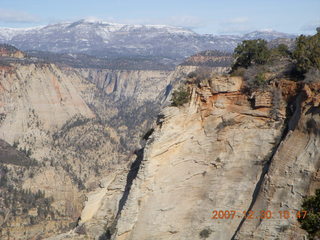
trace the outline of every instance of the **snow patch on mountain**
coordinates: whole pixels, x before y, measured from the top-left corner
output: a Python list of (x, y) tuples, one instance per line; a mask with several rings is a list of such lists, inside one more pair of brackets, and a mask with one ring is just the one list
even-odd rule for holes
[(295, 36), (270, 30), (264, 31), (257, 31), (240, 36), (234, 35), (223, 35), (217, 36), (208, 34), (202, 35), (181, 27), (162, 25), (125, 24), (117, 23), (113, 23), (93, 18), (87, 18), (72, 22), (67, 22), (31, 28), (16, 29), (12, 28), (0, 28), (0, 43), (9, 43), (23, 50), (34, 50), (47, 51), (59, 53), (83, 53), (101, 57), (120, 56), (143, 57), (162, 57), (174, 59), (182, 59), (197, 52), (205, 50), (218, 50), (231, 52), (243, 39), (256, 39), (261, 38), (269, 41), (278, 38), (294, 38)]

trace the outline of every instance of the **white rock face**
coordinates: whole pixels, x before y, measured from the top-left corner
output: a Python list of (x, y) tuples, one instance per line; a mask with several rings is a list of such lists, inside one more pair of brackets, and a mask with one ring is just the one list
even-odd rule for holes
[[(283, 122), (274, 120), (270, 117), (271, 109), (265, 106), (272, 106), (272, 96), (268, 93), (256, 93), (257, 109), (251, 109), (248, 98), (237, 91), (233, 84), (226, 84), (233, 80), (227, 79), (219, 86), (217, 79), (200, 89), (194, 89), (190, 104), (180, 108), (167, 107), (163, 112), (165, 118), (147, 144), (144, 157), (137, 177), (133, 183), (128, 199), (118, 220), (112, 239), (116, 240), (209, 239), (237, 239), (241, 240), (254, 239), (306, 239), (306, 232), (301, 229), (295, 214), (301, 209), (301, 204), (304, 197), (314, 193), (320, 186), (319, 168), (320, 150), (320, 140), (319, 136), (320, 118), (318, 113), (319, 85), (304, 86), (296, 100), (295, 107), (296, 111), (290, 119), (288, 133), (282, 132)], [(236, 211), (234, 218), (214, 218), (214, 211)], [(272, 216), (267, 219), (261, 219), (262, 211), (269, 211)], [(244, 212), (253, 211), (252, 218), (244, 218)], [(287, 87), (283, 89), (285, 95), (294, 88)], [(289, 218), (282, 217), (285, 210), (291, 214)], [(222, 89), (223, 93), (216, 93), (216, 89)], [(284, 105), (278, 111), (284, 112)]]
[[(210, 235), (208, 239), (231, 239), (241, 221), (242, 212), (249, 208), (256, 185), (260, 178), (263, 166), (270, 155), (274, 146), (281, 135), (281, 127), (275, 127), (275, 122), (266, 117), (260, 117), (261, 113), (256, 113), (252, 110), (246, 97), (237, 91), (240, 85), (229, 84), (229, 89), (224, 81), (220, 86), (219, 81), (215, 81), (215, 90), (220, 89), (224, 92), (231, 92), (212, 95), (203, 87), (194, 91), (191, 103), (187, 106), (180, 108), (169, 107), (164, 109), (165, 119), (164, 123), (159, 126), (146, 147), (144, 157), (137, 177), (134, 181), (128, 198), (117, 224), (113, 239), (121, 240), (174, 239), (200, 239), (200, 233), (207, 228)], [(213, 210), (233, 210), (238, 211), (234, 219), (211, 219)], [(268, 116), (268, 109), (264, 109), (265, 115)]]
[[(251, 219), (246, 220), (239, 230), (235, 239), (306, 239), (306, 235), (297, 221), (296, 214), (301, 208), (302, 201), (305, 196), (314, 194), (315, 190), (320, 187), (319, 171), (320, 147), (319, 126), (320, 122), (320, 118), (318, 114), (313, 114), (317, 111), (314, 105), (318, 103), (319, 95), (313, 94), (309, 88), (308, 98), (304, 101), (300, 100), (304, 93), (298, 97), (296, 114), (293, 117), (290, 124), (290, 130), (286, 137), (281, 143), (271, 162), (270, 168), (263, 181), (261, 189), (254, 202), (252, 210), (257, 213), (261, 210), (270, 211), (273, 215), (272, 219)], [(289, 212), (290, 216), (286, 218), (283, 216), (285, 211)]]
[[(28, 128), (27, 124), (29, 119), (32, 115), (37, 117), (38, 121), (42, 123), (45, 130), (59, 129), (66, 121), (76, 114), (80, 114), (91, 119), (96, 115), (89, 109), (81, 95), (81, 79), (75, 75), (71, 76), (64, 75), (53, 65), (49, 65), (42, 68), (32, 64), (27, 66), (20, 66), (10, 75), (2, 71), (1, 82), (2, 90), (0, 96), (1, 107), (0, 111), (8, 116), (0, 126), (0, 137), (12, 143), (14, 139), (25, 132)], [(11, 129), (11, 131), (5, 131), (5, 129)]]

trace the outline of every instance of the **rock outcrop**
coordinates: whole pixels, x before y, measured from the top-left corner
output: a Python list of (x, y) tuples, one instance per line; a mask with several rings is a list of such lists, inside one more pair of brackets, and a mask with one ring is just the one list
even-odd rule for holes
[[(317, 85), (305, 86), (282, 80), (266, 92), (257, 92), (249, 97), (240, 91), (241, 85), (237, 78), (221, 77), (202, 84), (200, 88), (191, 86), (192, 96), (189, 105), (180, 108), (168, 107), (163, 110), (164, 117), (147, 143), (138, 174), (133, 183), (127, 200), (111, 232), (114, 240), (181, 239), (304, 239), (306, 233), (299, 228), (295, 214), (300, 208), (303, 197), (311, 193), (320, 185), (317, 176), (319, 165), (319, 98)], [(226, 219), (217, 217), (213, 211), (236, 211), (234, 217)], [(290, 210), (293, 216), (289, 219), (279, 219), (279, 211)], [(269, 211), (275, 215), (271, 219), (260, 219), (260, 211)], [(286, 109), (295, 98), (293, 114), (286, 113)], [(251, 211), (255, 212), (254, 219), (243, 216)], [(280, 90), (280, 97), (274, 93)]]

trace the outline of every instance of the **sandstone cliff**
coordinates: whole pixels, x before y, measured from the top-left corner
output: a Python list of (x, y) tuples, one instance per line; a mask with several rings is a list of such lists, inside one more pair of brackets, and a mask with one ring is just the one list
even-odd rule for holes
[[(247, 219), (243, 217), (243, 211), (252, 211), (257, 212), (271, 210), (275, 215), (282, 210), (288, 210), (294, 213), (300, 208), (302, 199), (319, 187), (318, 171), (319, 167), (319, 85), (305, 85), (283, 80), (276, 83), (266, 92), (255, 92), (251, 97), (241, 92), (241, 79), (230, 77), (219, 77), (204, 83), (199, 87), (191, 86), (192, 95), (190, 103), (186, 106), (180, 108), (168, 107), (163, 110), (163, 118), (147, 143), (137, 176), (133, 181), (128, 198), (113, 227), (108, 230), (113, 239), (121, 240), (128, 239), (246, 239), (305, 239), (306, 233), (299, 229), (296, 218), (284, 219), (275, 216), (271, 219)], [(212, 219), (214, 210), (238, 211), (233, 219)]]
[(266, 174), (262, 180), (261, 185), (251, 203), (250, 209), (257, 212), (262, 209), (271, 211), (275, 216), (280, 211), (289, 211), (292, 217), (285, 219), (276, 216), (270, 221), (269, 219), (261, 220), (253, 219), (242, 222), (239, 227), (235, 235), (235, 239), (305, 239), (305, 233), (300, 228), (295, 216), (296, 211), (300, 210), (303, 197), (314, 193), (316, 189), (320, 187), (319, 171), (320, 165), (320, 144), (319, 131), (320, 127), (319, 106), (319, 94), (320, 84), (310, 84), (303, 87), (297, 96), (294, 104), (295, 111), (288, 125), (288, 132), (275, 153)]

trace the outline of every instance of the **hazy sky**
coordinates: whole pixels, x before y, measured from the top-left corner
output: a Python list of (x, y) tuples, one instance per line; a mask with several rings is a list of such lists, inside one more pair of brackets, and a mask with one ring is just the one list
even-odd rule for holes
[(189, 28), (199, 33), (228, 34), (235, 34), (265, 29), (272, 29), (278, 31), (290, 33), (299, 33), (310, 34), (315, 32), (316, 26), (320, 26), (320, 0), (202, 0), (161, 0), (157, 1), (145, 0), (69, 0), (0, 0), (0, 27), (25, 27), (49, 24), (64, 21), (73, 21), (84, 18), (93, 17), (106, 20), (111, 22), (149, 24), (162, 24), (180, 26)]

